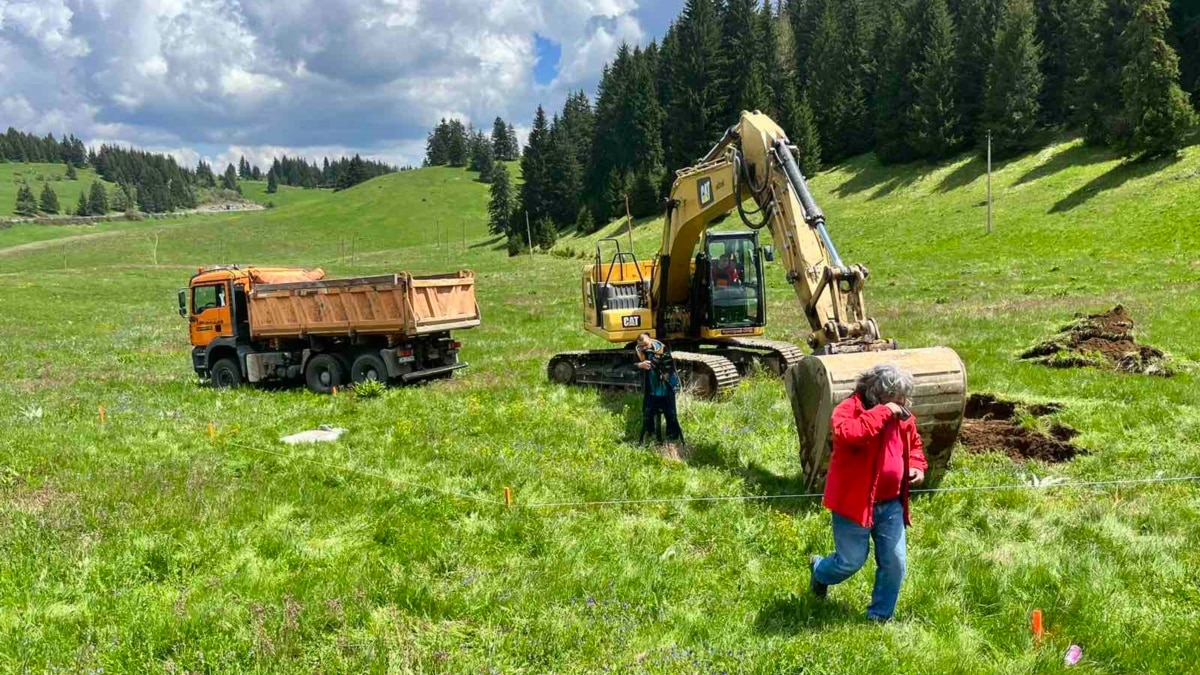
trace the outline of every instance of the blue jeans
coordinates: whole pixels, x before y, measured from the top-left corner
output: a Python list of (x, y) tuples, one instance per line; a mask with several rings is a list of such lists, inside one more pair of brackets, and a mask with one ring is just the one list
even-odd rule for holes
[(813, 571), (816, 581), (822, 584), (835, 585), (853, 576), (866, 562), (870, 538), (874, 540), (877, 567), (871, 603), (867, 610), (868, 618), (886, 620), (893, 617), (906, 569), (906, 535), (901, 500), (897, 498), (873, 505), (873, 527), (866, 528), (837, 514), (832, 514), (832, 528), (836, 552), (819, 560)]

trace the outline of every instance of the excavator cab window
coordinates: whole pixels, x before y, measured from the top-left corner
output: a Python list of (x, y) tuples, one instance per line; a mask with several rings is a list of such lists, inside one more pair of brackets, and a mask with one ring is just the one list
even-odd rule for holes
[(764, 300), (760, 254), (756, 233), (713, 233), (705, 238), (705, 253), (708, 260), (710, 306), (708, 312), (709, 326), (713, 328), (759, 326), (763, 324)]

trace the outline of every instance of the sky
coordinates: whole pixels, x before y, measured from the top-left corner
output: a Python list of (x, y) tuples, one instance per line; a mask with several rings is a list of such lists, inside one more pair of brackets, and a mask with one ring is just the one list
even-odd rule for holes
[(358, 153), (399, 165), (420, 164), (427, 132), (440, 118), (458, 117), (489, 131), (497, 114), (516, 125), (522, 140), (538, 103), (557, 109), (571, 90), (594, 92), (603, 66), (622, 43), (641, 44), (660, 38), (684, 4), (679, 0), (0, 0), (0, 126), (41, 134), (72, 133), (90, 144), (114, 143), (170, 153), (191, 167), (202, 157), (220, 168), (242, 156), (265, 168), (276, 155), (335, 156)]

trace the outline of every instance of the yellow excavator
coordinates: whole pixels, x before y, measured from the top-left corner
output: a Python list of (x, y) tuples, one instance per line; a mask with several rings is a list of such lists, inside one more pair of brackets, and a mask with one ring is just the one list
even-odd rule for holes
[[(913, 405), (930, 463), (929, 481), (936, 481), (944, 471), (960, 428), (966, 397), (966, 368), (950, 348), (899, 349), (896, 341), (882, 338), (877, 322), (868, 315), (863, 290), (869, 273), (864, 266), (844, 263), (828, 232), (824, 216), (795, 160), (796, 150), (778, 124), (760, 112), (743, 112), (737, 124), (694, 166), (678, 171), (667, 204), (660, 252), (651, 260), (640, 260), (615, 239), (598, 241), (594, 263), (584, 267), (581, 286), (585, 329), (623, 348), (558, 353), (548, 363), (548, 377), (555, 383), (636, 390), (642, 381), (632, 344), (643, 331), (670, 345), (684, 387), (702, 396), (718, 396), (736, 386), (741, 376), (755, 366), (783, 375), (796, 420), (804, 482), (810, 490), (823, 486), (831, 445), (830, 418), (833, 406), (851, 393), (858, 375), (875, 364), (892, 363), (910, 372), (917, 382)], [(810, 357), (790, 343), (761, 339), (766, 318), (764, 263), (779, 256), (809, 324)], [(709, 228), (735, 212), (750, 231), (713, 231)], [(758, 230), (769, 231), (774, 246), (758, 244)]]

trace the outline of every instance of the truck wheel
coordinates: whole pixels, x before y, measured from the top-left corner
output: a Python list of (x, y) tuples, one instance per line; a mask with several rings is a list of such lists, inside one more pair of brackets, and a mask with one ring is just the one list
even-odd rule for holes
[(386, 383), (388, 376), (386, 366), (381, 357), (370, 353), (365, 353), (358, 356), (351, 365), (350, 372), (351, 381), (356, 384), (372, 380)]
[(216, 388), (234, 388), (242, 385), (242, 378), (240, 369), (236, 360), (229, 358), (223, 358), (216, 361), (210, 371), (210, 377), (212, 385)]
[(331, 354), (319, 354), (308, 362), (305, 373), (305, 377), (308, 388), (313, 392), (322, 394), (330, 393), (334, 387), (341, 386), (345, 380), (345, 370), (341, 362)]

